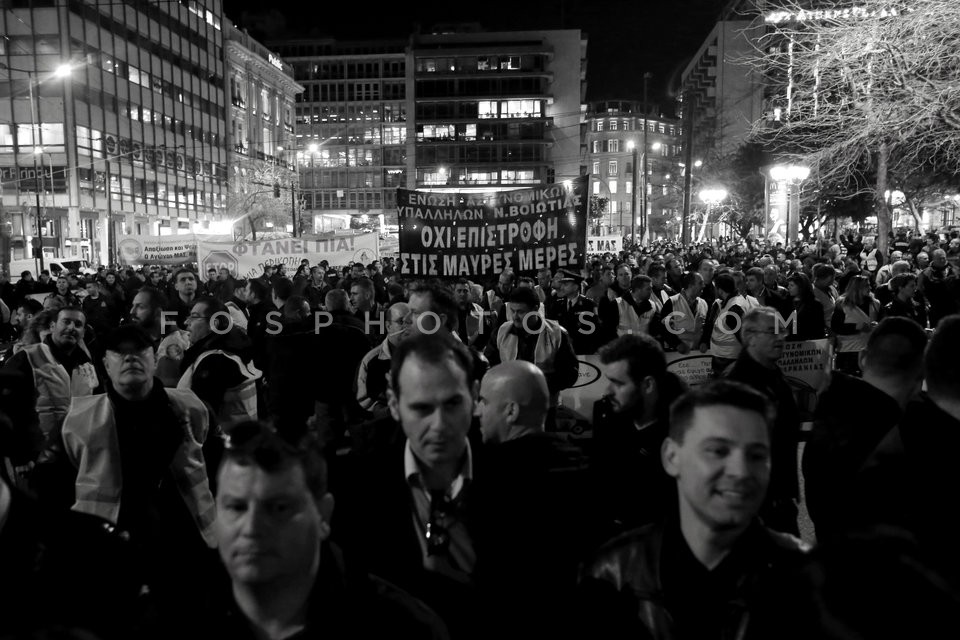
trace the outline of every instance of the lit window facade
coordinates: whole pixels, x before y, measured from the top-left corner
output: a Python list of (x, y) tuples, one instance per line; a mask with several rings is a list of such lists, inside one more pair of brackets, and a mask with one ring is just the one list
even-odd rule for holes
[[(586, 114), (586, 153), (584, 171), (591, 167), (592, 195), (608, 199), (606, 215), (601, 221), (602, 231), (613, 233), (631, 233), (631, 211), (642, 211), (643, 178), (642, 173), (646, 163), (648, 200), (647, 209), (653, 211), (674, 211), (682, 208), (680, 184), (681, 175), (676, 166), (681, 159), (680, 123), (672, 119), (645, 117), (642, 103), (627, 101), (604, 101), (588, 104)], [(645, 137), (648, 151), (645, 164), (642, 152)], [(651, 230), (655, 235), (662, 229), (651, 221)], [(636, 149), (638, 166), (634, 167), (634, 149)], [(601, 175), (600, 168), (606, 168), (606, 174)], [(638, 187), (634, 186), (634, 181), (640, 181)]]
[[(193, 0), (188, 3), (144, 3), (129, 1), (114, 3), (70, 2), (58, 8), (38, 2), (32, 8), (8, 8), (0, 14), (0, 29), (8, 37), (0, 59), (9, 69), (0, 70), (0, 82), (11, 89), (0, 93), (0, 149), (4, 195), (19, 194), (4, 202), (12, 223), (12, 258), (30, 257), (30, 242), (36, 228), (32, 207), (10, 206), (9, 202), (32, 202), (38, 189), (45, 214), (43, 249), (45, 256), (117, 262), (108, 250), (110, 231), (119, 236), (128, 233), (163, 234), (191, 231), (194, 225), (224, 214), (227, 147), (222, 10), (220, 0)], [(50, 77), (53, 69), (68, 60), (83, 60), (66, 79)], [(29, 99), (31, 83), (39, 107), (35, 124)], [(32, 153), (38, 143), (43, 153)]]

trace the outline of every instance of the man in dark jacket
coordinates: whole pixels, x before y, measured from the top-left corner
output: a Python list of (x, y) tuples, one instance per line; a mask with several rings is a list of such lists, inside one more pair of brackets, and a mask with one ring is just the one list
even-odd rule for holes
[(190, 389), (202, 400), (208, 404), (222, 426), (232, 421), (257, 418), (257, 383), (263, 376), (253, 363), (253, 346), (247, 335), (233, 324), (228, 312), (223, 304), (215, 298), (200, 298), (193, 307), (187, 319), (190, 346), (185, 352), (180, 365), (181, 377), (177, 385), (177, 389)]
[(807, 509), (815, 526), (818, 543), (841, 531), (848, 518), (852, 498), (851, 493), (857, 473), (879, 443), (901, 419), (904, 408), (918, 390), (922, 380), (922, 360), (927, 341), (926, 334), (918, 324), (906, 318), (887, 318), (870, 335), (866, 348), (859, 356), (862, 379), (834, 372), (829, 386), (819, 399), (813, 430), (804, 449), (802, 464)]
[(761, 394), (741, 384), (719, 379), (692, 390), (671, 406), (670, 433), (662, 450), (663, 467), (677, 481), (678, 515), (620, 536), (604, 546), (584, 568), (581, 582), (581, 600), (590, 637), (617, 638), (742, 638), (750, 629), (750, 620), (769, 582), (802, 560), (802, 542), (764, 527), (757, 516), (769, 483), (771, 463), (770, 429), (775, 412), (770, 401)]
[(742, 328), (743, 348), (737, 360), (724, 374), (731, 380), (742, 382), (766, 395), (777, 406), (777, 414), (772, 433), (772, 456), (773, 474), (766, 502), (760, 514), (765, 525), (777, 531), (798, 534), (797, 516), (798, 512), (799, 484), (797, 461), (800, 427), (799, 412), (790, 386), (779, 367), (778, 361), (783, 352), (788, 330), (779, 323), (776, 310), (770, 307), (757, 307), (745, 314)]
[(250, 422), (235, 425), (228, 434), (228, 445), (218, 474), (217, 511), (217, 536), (220, 555), (230, 579), (221, 593), (222, 604), (215, 608), (204, 637), (236, 638), (240, 640), (268, 637), (378, 638), (389, 637), (436, 639), (446, 638), (445, 626), (430, 609), (401, 590), (345, 562), (342, 552), (329, 541), (334, 498), (327, 492), (325, 462), (310, 445), (288, 443), (262, 423)]
[(663, 518), (675, 505), (675, 488), (661, 465), (660, 448), (667, 434), (668, 420), (667, 411), (671, 403), (681, 392), (679, 380), (667, 372), (664, 351), (654, 339), (645, 335), (625, 335), (604, 346), (599, 353), (602, 371), (609, 383), (606, 397), (595, 405), (594, 432), (591, 444), (591, 469), (600, 516), (595, 534), (598, 543), (616, 534)]
[(554, 434), (543, 432), (549, 403), (549, 392), (544, 374), (531, 362), (511, 361), (492, 367), (482, 379), (477, 405), (484, 442), (483, 458), (485, 473), (478, 475), (477, 488), (478, 556), (477, 579), (483, 596), (491, 601), (490, 631), (509, 627), (514, 637), (556, 637), (564, 632), (573, 598), (578, 566), (586, 546), (586, 526), (594, 520), (589, 507), (586, 459), (578, 448)]

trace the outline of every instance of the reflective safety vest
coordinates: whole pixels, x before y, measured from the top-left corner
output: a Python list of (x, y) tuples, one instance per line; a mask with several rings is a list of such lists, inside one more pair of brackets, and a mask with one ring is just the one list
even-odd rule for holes
[[(561, 345), (563, 330), (557, 321), (541, 318), (541, 330), (538, 336), (534, 351), (534, 363), (545, 374), (553, 373), (556, 355)], [(498, 331), (497, 340), (498, 351), (502, 362), (517, 360), (519, 339), (511, 330), (513, 323), (509, 321), (501, 325)], [(555, 397), (551, 397), (551, 406), (556, 406), (559, 400), (559, 393)]]
[(90, 396), (99, 383), (93, 363), (84, 363), (78, 366), (70, 374), (55, 358), (49, 346), (43, 343), (38, 343), (22, 347), (32, 368), (35, 387), (37, 391), (36, 409), (41, 431), (46, 436), (61, 426), (70, 406), (72, 397)]
[(196, 360), (183, 374), (177, 384), (177, 390), (192, 390), (192, 379), (197, 366), (207, 357), (215, 354), (225, 356), (236, 364), (240, 373), (244, 377), (244, 381), (237, 385), (226, 390), (218, 417), (219, 424), (223, 425), (242, 420), (256, 420), (258, 411), (256, 381), (262, 377), (262, 372), (255, 367), (252, 361), (248, 364), (244, 363), (237, 355), (220, 350), (211, 350), (202, 352)]
[(711, 355), (720, 358), (736, 359), (739, 355), (742, 346), (735, 333), (731, 333), (726, 324), (726, 313), (734, 306), (738, 306), (746, 311), (748, 302), (741, 295), (733, 295), (723, 305), (715, 320), (711, 335)]
[(860, 254), (861, 262), (866, 270), (871, 273), (876, 273), (878, 266), (878, 261), (876, 257), (877, 253), (877, 249), (875, 248), (868, 252), (865, 250)]
[[(76, 398), (63, 424), (62, 433), (66, 454), (78, 472), (75, 485), (76, 501), (72, 510), (97, 516), (117, 524), (121, 507), (123, 462), (121, 456), (113, 406), (107, 394)], [(208, 432), (208, 411), (205, 405), (193, 392), (165, 389), (183, 438), (171, 461), (170, 469), (178, 489), (204, 540), (211, 549), (217, 547), (214, 533), (215, 503), (210, 490), (202, 448)]]
[(628, 335), (649, 334), (649, 324), (657, 312), (652, 303), (650, 309), (642, 314), (642, 316), (638, 315), (636, 310), (628, 301), (621, 297), (617, 297), (617, 302), (619, 317), (617, 332), (617, 336)]
[(682, 292), (671, 297), (674, 315), (664, 318), (664, 324), (670, 323), (678, 338), (692, 349), (697, 347), (699, 343), (707, 313), (706, 301), (698, 297), (695, 302), (696, 308), (692, 310)]

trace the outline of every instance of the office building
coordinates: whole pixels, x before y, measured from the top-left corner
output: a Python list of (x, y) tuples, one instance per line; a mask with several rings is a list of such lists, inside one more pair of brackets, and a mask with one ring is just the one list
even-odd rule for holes
[[(637, 212), (638, 235), (642, 232), (644, 223), (639, 213), (646, 209), (651, 237), (665, 237), (670, 234), (682, 207), (681, 122), (655, 115), (656, 108), (646, 114), (642, 102), (609, 100), (590, 103), (586, 113), (586, 166), (591, 178), (590, 197), (607, 198), (607, 205), (599, 223), (601, 233), (631, 235), (633, 228), (633, 213)], [(646, 182), (642, 179), (646, 168)]]
[[(115, 245), (115, 236), (126, 233), (157, 234), (173, 233), (222, 216), (225, 202), (226, 146), (222, 12), (220, 0), (149, 3), (133, 1), (73, 0), (57, 3), (39, 1), (18, 3), (0, 13), (0, 28), (6, 37), (0, 43), (0, 163), (3, 173), (3, 207), (11, 223), (12, 257), (27, 257), (38, 234), (36, 215), (37, 199), (43, 214), (41, 228), (45, 255), (115, 262), (107, 247)], [(70, 73), (60, 78), (53, 73), (64, 64)]]

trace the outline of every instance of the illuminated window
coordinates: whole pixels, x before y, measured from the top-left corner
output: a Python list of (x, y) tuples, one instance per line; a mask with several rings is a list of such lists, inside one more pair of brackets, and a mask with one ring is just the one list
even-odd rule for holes
[[(601, 147), (602, 141), (598, 140), (594, 140), (593, 143), (592, 153), (600, 153), (601, 151)], [(596, 172), (599, 173), (599, 171)]]
[(598, 120), (596, 123), (596, 131), (601, 132), (604, 130), (604, 124), (602, 120)]
[(599, 181), (594, 181), (593, 184), (593, 194), (595, 195), (599, 195), (600, 191), (600, 186), (601, 186)]
[(498, 118), (498, 103), (495, 101), (480, 101), (478, 104), (478, 118)]
[(500, 70), (520, 70), (520, 56), (504, 56), (500, 58)]
[(624, 118), (623, 123), (623, 130), (626, 131), (630, 130), (630, 121)]
[(613, 176), (618, 175), (618, 164), (616, 160), (611, 160), (608, 164), (608, 175)]
[(598, 175), (600, 172), (600, 163), (599, 161), (595, 161), (594, 163), (593, 161), (593, 168), (592, 173)]
[(628, 194), (632, 194), (632, 181), (626, 181), (625, 184), (625, 193)]
[(619, 202), (611, 199), (608, 203), (609, 208), (611, 214), (615, 214), (619, 212), (620, 207), (619, 206)]
[(608, 187), (611, 194), (616, 194), (617, 190), (618, 184), (616, 180), (609, 180), (608, 183)]
[(615, 139), (607, 140), (607, 152), (614, 153), (619, 152), (619, 140)]
[(610, 122), (610, 130), (615, 132), (618, 128), (618, 121), (614, 119), (613, 118)]
[(662, 188), (662, 195), (664, 196), (668, 195), (668, 189), (667, 185), (663, 185)]

